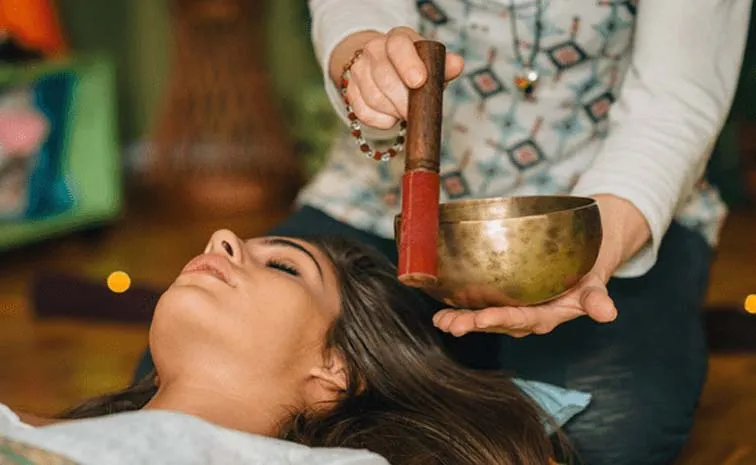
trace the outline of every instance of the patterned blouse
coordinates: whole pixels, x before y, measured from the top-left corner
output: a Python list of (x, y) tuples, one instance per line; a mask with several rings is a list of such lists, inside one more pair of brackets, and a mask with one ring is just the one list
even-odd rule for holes
[[(627, 277), (643, 275), (655, 262), (660, 242), (673, 218), (702, 234), (714, 246), (727, 210), (715, 189), (702, 180), (706, 162), (728, 113), (738, 79), (750, 13), (751, 0), (605, 0), (309, 0), (313, 21), (312, 38), (327, 81), (326, 89), (336, 109), (344, 118), (344, 107), (328, 74), (328, 61), (333, 48), (350, 33), (367, 30), (385, 32), (400, 25), (415, 28), (425, 37), (441, 41), (465, 58), (465, 71), (445, 91), (441, 163), (441, 201), (466, 198), (548, 194), (596, 195), (607, 192), (632, 202), (648, 220), (653, 240), (614, 275)], [(401, 157), (383, 163), (364, 158), (346, 130), (334, 144), (325, 167), (300, 194), (299, 203), (313, 206), (352, 226), (388, 238), (393, 237), (393, 217), (400, 209)], [(513, 84), (527, 64), (541, 75), (532, 97), (525, 96)], [(390, 139), (392, 133), (374, 131), (374, 139)]]

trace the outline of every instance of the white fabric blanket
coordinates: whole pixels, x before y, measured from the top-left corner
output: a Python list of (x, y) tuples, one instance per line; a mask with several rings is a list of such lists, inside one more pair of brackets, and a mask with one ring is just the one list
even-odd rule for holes
[[(0, 463), (19, 455), (29, 463), (43, 465), (134, 465), (141, 464), (186, 465), (389, 465), (385, 459), (367, 451), (346, 449), (310, 448), (288, 442), (226, 429), (189, 415), (170, 411), (147, 410), (119, 414), (94, 419), (78, 420), (45, 427), (33, 428), (23, 424), (15, 413), (0, 402)], [(558, 425), (562, 426), (588, 406), (591, 395), (542, 383), (515, 379), (516, 383), (527, 395), (531, 396)], [(49, 453), (57, 454), (63, 457), (53, 457)]]
[[(379, 456), (366, 451), (342, 449), (310, 448), (287, 442), (225, 429), (188, 415), (165, 411), (144, 411), (125, 413), (94, 419), (76, 421), (38, 428), (30, 428), (20, 423), (15, 416), (6, 409), (0, 409), (0, 463), (4, 463), (3, 454), (20, 454), (34, 464), (97, 465), (126, 465), (149, 464), (176, 465), (388, 465), (387, 461)], [(70, 459), (73, 463), (49, 456), (46, 452), (53, 452)], [(36, 446), (44, 451), (35, 450), (25, 446)]]

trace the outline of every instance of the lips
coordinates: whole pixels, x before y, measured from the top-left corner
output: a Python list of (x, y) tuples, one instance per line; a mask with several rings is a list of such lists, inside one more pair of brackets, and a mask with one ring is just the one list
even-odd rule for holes
[(231, 286), (230, 275), (231, 277), (231, 267), (229, 261), (223, 256), (216, 254), (204, 254), (196, 257), (187, 264), (180, 274), (197, 273), (206, 273), (218, 279)]

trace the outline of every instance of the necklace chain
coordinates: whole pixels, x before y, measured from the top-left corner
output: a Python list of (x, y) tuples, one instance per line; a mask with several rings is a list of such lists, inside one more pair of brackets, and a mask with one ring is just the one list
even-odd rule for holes
[(514, 4), (514, 0), (510, 0), (510, 20), (514, 38), (514, 51), (517, 59), (521, 66), (528, 68), (532, 67), (536, 57), (540, 50), (540, 41), (542, 33), (542, 0), (535, 0), (536, 12), (534, 30), (534, 38), (529, 59), (526, 63), (520, 50), (521, 43), (517, 25), (518, 22), (516, 12), (517, 7)]
[(534, 28), (534, 37), (530, 52), (529, 58), (526, 62), (521, 51), (521, 41), (517, 26), (518, 22), (514, 0), (510, 0), (510, 19), (513, 37), (513, 47), (518, 64), (522, 67), (522, 72), (517, 74), (514, 80), (514, 84), (526, 98), (532, 98), (535, 88), (540, 76), (538, 72), (534, 67), (535, 60), (540, 50), (540, 41), (542, 34), (542, 0), (535, 0), (536, 14)]

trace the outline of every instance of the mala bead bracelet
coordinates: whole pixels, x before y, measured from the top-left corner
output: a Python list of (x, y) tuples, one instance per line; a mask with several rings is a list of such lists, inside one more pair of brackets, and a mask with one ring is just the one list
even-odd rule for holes
[(359, 59), (363, 52), (362, 50), (358, 50), (345, 66), (343, 72), (340, 84), (340, 92), (345, 105), (352, 135), (355, 139), (361, 152), (368, 158), (378, 161), (389, 161), (404, 150), (406, 130), (407, 126), (406, 120), (399, 123), (399, 132), (392, 146), (383, 150), (374, 150), (369, 144), (363, 135), (362, 125), (354, 112), (347, 96), (347, 89), (351, 74), (351, 69), (355, 62)]

